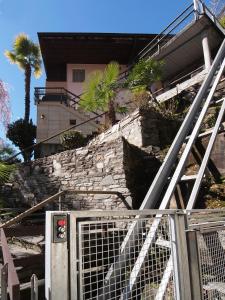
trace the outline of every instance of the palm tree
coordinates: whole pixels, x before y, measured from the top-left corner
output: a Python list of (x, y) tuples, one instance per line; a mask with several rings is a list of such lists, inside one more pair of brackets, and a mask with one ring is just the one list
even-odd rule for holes
[(41, 74), (41, 57), (39, 45), (35, 43), (31, 40), (29, 38), (26, 34), (20, 33), (22, 34), (17, 35), (14, 41), (12, 51), (5, 50), (5, 55), (9, 60), (12, 64), (17, 64), (19, 68), (23, 70), (25, 75), (25, 112), (24, 119), (27, 124), (29, 122), (30, 112), (30, 92), (31, 74), (33, 69), (35, 77), (39, 77)]
[(85, 85), (84, 90), (85, 88), (85, 93), (84, 93), (80, 102), (81, 107), (88, 111), (92, 111), (99, 110), (106, 111), (110, 124), (113, 125), (116, 123), (116, 112), (115, 101), (116, 93), (118, 88), (119, 66), (118, 62), (110, 62), (106, 67), (104, 71), (96, 71), (90, 74), (89, 80)]

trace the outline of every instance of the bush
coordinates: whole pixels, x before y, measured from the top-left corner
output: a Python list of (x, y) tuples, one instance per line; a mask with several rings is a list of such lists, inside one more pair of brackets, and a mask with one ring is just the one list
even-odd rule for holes
[(70, 131), (61, 135), (60, 140), (61, 138), (61, 143), (65, 151), (66, 150), (70, 150), (78, 148), (85, 146), (87, 142), (87, 138), (83, 136), (80, 132), (76, 131)]
[[(26, 148), (35, 144), (34, 142), (36, 137), (36, 126), (32, 123), (32, 119), (28, 124), (24, 119), (19, 119), (8, 126), (7, 134), (6, 136), (12, 141), (15, 146), (19, 147), (20, 151), (21, 151)], [(30, 161), (31, 158), (33, 154), (33, 148), (23, 152), (22, 155), (24, 159), (25, 162)]]
[(141, 59), (133, 68), (128, 76), (128, 77), (125, 84), (131, 91), (139, 89), (142, 91), (150, 88), (151, 84), (161, 79), (163, 71), (163, 67), (164, 63), (163, 61), (156, 61), (152, 59)]

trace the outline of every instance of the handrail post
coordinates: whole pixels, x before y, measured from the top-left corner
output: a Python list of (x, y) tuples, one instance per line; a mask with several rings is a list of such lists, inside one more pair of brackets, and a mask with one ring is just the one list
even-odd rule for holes
[(193, 0), (194, 8), (195, 16), (195, 20), (198, 20), (199, 16), (199, 0)]
[(8, 263), (5, 263), (1, 270), (1, 300), (7, 300), (7, 289), (8, 273)]
[(199, 255), (198, 248), (198, 232), (195, 230), (188, 230), (186, 231), (187, 245), (188, 253), (189, 269), (191, 288), (191, 299), (195, 300), (200, 299), (202, 299), (202, 283), (200, 265)]
[(31, 278), (31, 300), (38, 300), (38, 279), (36, 275), (34, 273)]
[(191, 291), (190, 279), (189, 272), (189, 266), (186, 235), (185, 229), (186, 231), (186, 225), (185, 214), (177, 212), (173, 215), (169, 215), (169, 220), (171, 236), (171, 244), (172, 256), (174, 273), (174, 277), (175, 299), (186, 300), (190, 299)]
[[(62, 209), (62, 196), (63, 195), (59, 194), (58, 203), (58, 210), (61, 211)], [(59, 193), (63, 190), (59, 189)]]

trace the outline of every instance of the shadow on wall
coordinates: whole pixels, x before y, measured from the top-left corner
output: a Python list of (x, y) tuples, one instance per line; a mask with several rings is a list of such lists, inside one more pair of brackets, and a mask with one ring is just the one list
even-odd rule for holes
[(127, 187), (130, 191), (132, 200), (132, 209), (138, 209), (143, 201), (144, 198), (161, 164), (160, 160), (156, 158), (153, 154), (147, 152), (135, 146), (130, 144), (123, 138), (124, 148), (124, 170), (126, 178)]

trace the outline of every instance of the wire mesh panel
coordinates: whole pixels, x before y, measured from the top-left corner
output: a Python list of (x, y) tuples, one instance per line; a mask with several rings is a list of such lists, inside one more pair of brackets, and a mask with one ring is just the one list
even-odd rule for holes
[(199, 261), (200, 273), (202, 284), (202, 298), (207, 300), (216, 299), (225, 299), (225, 211), (221, 210), (209, 211), (205, 210), (204, 212), (198, 212), (194, 213), (188, 217), (189, 228), (198, 229), (197, 240), (199, 256)]
[(199, 253), (200, 262), (200, 266), (202, 281), (202, 289), (203, 299), (225, 299), (225, 229), (223, 230), (218, 230), (206, 233), (200, 233), (198, 237)]
[[(89, 299), (143, 299), (174, 299), (174, 291), (171, 252), (171, 238), (170, 234), (168, 216), (159, 217), (159, 225), (154, 225), (155, 215), (145, 216), (141, 216), (137, 219), (134, 215), (121, 216), (105, 218), (96, 218), (96, 220), (78, 222), (78, 231), (79, 243), (78, 247), (79, 265), (79, 281), (80, 299), (84, 300)], [(135, 273), (134, 264), (143, 249), (147, 251), (147, 255), (142, 256), (144, 261), (141, 265), (141, 272)], [(124, 240), (126, 240), (128, 231), (136, 222), (136, 229), (131, 235), (128, 243), (124, 248)], [(127, 298), (126, 294), (132, 280), (133, 282), (132, 274), (135, 274), (135, 282), (132, 291)], [(154, 231), (154, 241), (146, 244), (146, 237)], [(114, 268), (114, 272), (109, 272)]]

